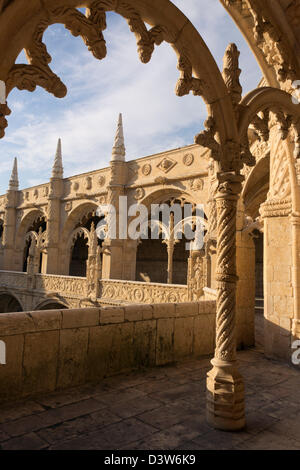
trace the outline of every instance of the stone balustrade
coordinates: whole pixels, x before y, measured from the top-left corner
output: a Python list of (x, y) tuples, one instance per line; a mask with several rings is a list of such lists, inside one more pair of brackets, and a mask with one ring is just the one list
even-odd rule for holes
[(114, 301), (120, 301), (130, 303), (143, 303), (147, 304), (160, 303), (173, 303), (188, 302), (188, 289), (186, 285), (165, 284), (116, 280), (100, 280), (102, 291), (101, 296), (101, 300)]

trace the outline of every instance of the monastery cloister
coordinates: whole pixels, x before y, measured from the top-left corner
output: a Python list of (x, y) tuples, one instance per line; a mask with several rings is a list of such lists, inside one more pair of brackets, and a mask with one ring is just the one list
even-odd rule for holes
[[(95, 58), (101, 60), (106, 57), (105, 32), (107, 11), (114, 11), (124, 17), (136, 37), (139, 57), (146, 64), (162, 41), (169, 43), (177, 55), (179, 76), (175, 91), (179, 97), (193, 92), (196, 100), (204, 100), (208, 113), (204, 131), (199, 121), (199, 132), (193, 145), (127, 161), (122, 119), (120, 114), (110, 162), (107, 168), (65, 178), (63, 172), (63, 142), (58, 141), (51, 177), (45, 184), (20, 190), (16, 159), (6, 195), (0, 196), (1, 241), (0, 254), (0, 339), (7, 343), (7, 365), (0, 367), (0, 398), (24, 396), (101, 378), (111, 373), (142, 366), (162, 365), (192, 355), (214, 354), (213, 366), (207, 377), (207, 420), (213, 427), (237, 431), (245, 427), (244, 384), (236, 360), (236, 350), (255, 345), (255, 311), (264, 316), (264, 349), (267, 356), (291, 363), (292, 345), (300, 336), (300, 111), (296, 81), (300, 78), (300, 0), (220, 0), (247, 40), (262, 70), (263, 78), (256, 89), (244, 96), (240, 84), (239, 51), (234, 43), (225, 50), (223, 71), (219, 70), (213, 57), (199, 33), (185, 16), (168, 0), (34, 0), (0, 0), (0, 78), (6, 89), (5, 101), (0, 105), (0, 137), (4, 137), (9, 111), (9, 94), (15, 87), (32, 91), (39, 85), (60, 99), (66, 95), (67, 88), (49, 66), (51, 59), (43, 42), (43, 34), (50, 24), (61, 23), (75, 36), (80, 36)], [(200, 249), (186, 249), (186, 238), (178, 239), (173, 227), (165, 238), (162, 230), (157, 240), (122, 237), (99, 239), (96, 228), (102, 219), (97, 210), (100, 205), (112, 204), (120, 214), (120, 196), (127, 196), (127, 208), (138, 203), (149, 209), (153, 203), (170, 207), (170, 228), (173, 220), (172, 208), (176, 203), (181, 207), (203, 205), (204, 246)], [(26, 52), (28, 64), (15, 64), (22, 49)], [(86, 368), (86, 375), (76, 376), (77, 367)], [(86, 6), (85, 17), (77, 8)], [(52, 372), (46, 379), (43, 368)]]

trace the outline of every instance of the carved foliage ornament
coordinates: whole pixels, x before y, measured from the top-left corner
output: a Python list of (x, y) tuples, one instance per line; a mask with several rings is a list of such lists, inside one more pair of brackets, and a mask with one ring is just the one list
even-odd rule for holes
[[(43, 41), (44, 32), (50, 25), (58, 23), (64, 24), (73, 36), (81, 36), (88, 49), (96, 59), (101, 60), (106, 57), (107, 51), (103, 32), (106, 28), (106, 11), (115, 11), (125, 18), (131, 31), (135, 34), (140, 59), (144, 64), (150, 61), (155, 45), (159, 45), (166, 39), (170, 42), (174, 42), (176, 38), (173, 33), (158, 25), (148, 30), (137, 11), (125, 1), (119, 0), (96, 0), (91, 2), (90, 7), (86, 9), (86, 16), (76, 9), (64, 6), (47, 10), (46, 16), (37, 26), (30, 40), (24, 47), (29, 65), (23, 64), (15, 64), (11, 69), (6, 80), (7, 96), (14, 87), (23, 90), (34, 91), (38, 85), (59, 98), (65, 97), (67, 89), (60, 79), (51, 69), (49, 65), (52, 59)], [(3, 131), (7, 124), (4, 116), (9, 114), (9, 109), (3, 105), (0, 109), (0, 138), (4, 135)]]
[[(294, 72), (297, 68), (294, 62), (292, 54), (290, 53), (288, 40), (280, 29), (273, 18), (271, 7), (267, 2), (256, 0), (223, 0), (227, 6), (239, 9), (241, 14), (245, 17), (249, 14), (252, 20), (253, 34), (257, 46), (262, 52), (268, 64), (274, 68), (279, 82), (284, 82), (289, 79), (293, 81), (296, 77)], [(294, 0), (287, 11), (287, 16), (289, 20), (296, 20), (299, 10), (299, 6), (298, 2)]]
[(187, 153), (189, 154), (184, 155), (183, 160), (184, 165), (189, 166), (191, 166), (193, 164), (194, 160), (194, 155), (191, 153)]
[(174, 168), (177, 163), (177, 162), (170, 158), (165, 158), (157, 165), (157, 169), (158, 168), (165, 173), (167, 173), (173, 168)]

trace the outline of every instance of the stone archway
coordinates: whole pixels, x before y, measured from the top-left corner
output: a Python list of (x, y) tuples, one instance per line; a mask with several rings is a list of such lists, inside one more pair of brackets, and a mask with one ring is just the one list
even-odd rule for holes
[(1, 293), (0, 294), (0, 313), (22, 312), (23, 310), (22, 306), (18, 299), (13, 295), (8, 292), (3, 292)]
[(16, 233), (15, 247), (15, 251), (14, 270), (19, 271), (23, 271), (26, 261), (28, 254), (28, 245), (26, 248), (26, 240), (28, 232), (35, 232), (37, 238), (39, 230), (45, 231), (47, 223), (45, 214), (39, 209), (35, 209), (30, 211), (25, 215), (21, 221)]
[(291, 91), (295, 89), (292, 86), (293, 80), (298, 80), (300, 75), (299, 39), (299, 31), (300, 7), (298, 1), (284, 2), (280, 0), (272, 0), (272, 2), (263, 2), (259, 0), (220, 0), (221, 3), (240, 29), (253, 52), (263, 72), (267, 84), (276, 88), (280, 88), (286, 91)]
[[(26, 15), (24, 15), (24, 1), (12, 1), (4, 7), (0, 18), (0, 43), (4, 45), (0, 57), (0, 77), (6, 84), (8, 94), (15, 87), (32, 91), (39, 85), (58, 97), (64, 97), (68, 89), (52, 71), (48, 65), (51, 59), (42, 41), (44, 32), (49, 25), (63, 22), (73, 35), (81, 35), (86, 45), (96, 58), (102, 60), (106, 55), (106, 48), (103, 32), (106, 27), (105, 15), (106, 11), (114, 11), (125, 18), (136, 37), (139, 55), (142, 62), (149, 62), (154, 49), (164, 41), (171, 44), (178, 58), (178, 66), (180, 77), (176, 87), (177, 94), (181, 96), (192, 91), (196, 95), (202, 96), (217, 124), (217, 131), (221, 143), (236, 139), (237, 135), (232, 104), (220, 72), (212, 55), (200, 35), (185, 16), (168, 0), (142, 0), (138, 2), (132, 0), (122, 1), (110, 0), (81, 2), (77, 0), (62, 2), (59, 7), (53, 7), (53, 1), (47, 0), (42, 3), (26, 4)], [(23, 48), (25, 48), (30, 65), (15, 64), (16, 59)], [(86, 17), (76, 8), (83, 6), (87, 6)], [(2, 121), (0, 125), (5, 129), (6, 123)], [(147, 30), (145, 23), (151, 26)], [(4, 115), (8, 112), (5, 108)]]
[(84, 229), (84, 224), (80, 222), (89, 214), (96, 213), (98, 206), (97, 204), (91, 201), (84, 201), (73, 209), (70, 213), (62, 228), (60, 248), (61, 259), (60, 266), (60, 273), (65, 275), (69, 275), (70, 259), (71, 254), (71, 250), (73, 247), (73, 235), (78, 228), (79, 230), (82, 225)]
[[(124, 16), (137, 39), (138, 50), (142, 62), (149, 62), (155, 46), (165, 40), (172, 45), (178, 58), (179, 79), (176, 88), (177, 96), (183, 96), (191, 91), (197, 96), (202, 96), (208, 108), (209, 117), (205, 124), (206, 130), (197, 136), (195, 142), (210, 149), (214, 160), (217, 180), (216, 202), (218, 226), (217, 249), (217, 277), (218, 285), (217, 308), (217, 332), (214, 368), (208, 375), (208, 419), (211, 424), (222, 429), (240, 429), (245, 426), (243, 380), (236, 368), (235, 320), (236, 312), (236, 207), (243, 179), (239, 173), (244, 163), (253, 164), (243, 132), (239, 132), (237, 121), (239, 116), (242, 130), (245, 121), (247, 133), (253, 105), (250, 100), (242, 103), (245, 109), (241, 107), (241, 87), (239, 83), (238, 52), (235, 45), (230, 45), (226, 52), (222, 76), (212, 56), (201, 37), (185, 16), (169, 0), (125, 0), (103, 0), (79, 2), (75, 0), (63, 1), (60, 7), (53, 6), (53, 2), (49, 0), (28, 5), (24, 16), (24, 1), (16, 0), (3, 4), (0, 19), (0, 43), (4, 46), (0, 53), (0, 77), (6, 84), (7, 96), (14, 87), (33, 91), (38, 84), (59, 97), (66, 95), (66, 87), (48, 66), (51, 59), (42, 41), (44, 31), (52, 23), (63, 23), (75, 35), (81, 35), (85, 43), (96, 58), (101, 59), (106, 55), (105, 41), (102, 33), (106, 27), (105, 12), (110, 9)], [(0, 132), (2, 137), (6, 126), (5, 116), (10, 112), (5, 103), (0, 110)], [(14, 64), (23, 47), (26, 51), (30, 65)], [(88, 7), (86, 18), (76, 9), (84, 5)], [(254, 9), (259, 27), (262, 14)], [(228, 386), (228, 390), (224, 390), (224, 377)], [(266, 91), (263, 96), (263, 103), (267, 96)], [(260, 106), (253, 116), (262, 110)], [(234, 2), (225, 0), (229, 6)], [(144, 24), (151, 25), (149, 31)]]

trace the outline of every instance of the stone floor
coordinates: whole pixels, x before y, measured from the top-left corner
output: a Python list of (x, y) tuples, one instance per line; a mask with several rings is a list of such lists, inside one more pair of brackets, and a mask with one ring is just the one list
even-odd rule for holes
[(97, 385), (87, 385), (65, 391), (40, 396), (17, 403), (2, 405), (0, 409), (0, 449), (77, 449), (132, 450), (139, 449), (158, 450), (247, 449), (300, 449), (300, 370), (264, 358), (261, 348), (239, 352), (240, 370), (244, 376), (246, 384), (247, 429), (237, 434), (212, 430), (205, 422), (205, 381), (206, 373), (210, 367), (209, 359), (189, 360), (180, 364), (122, 375), (107, 379)]

